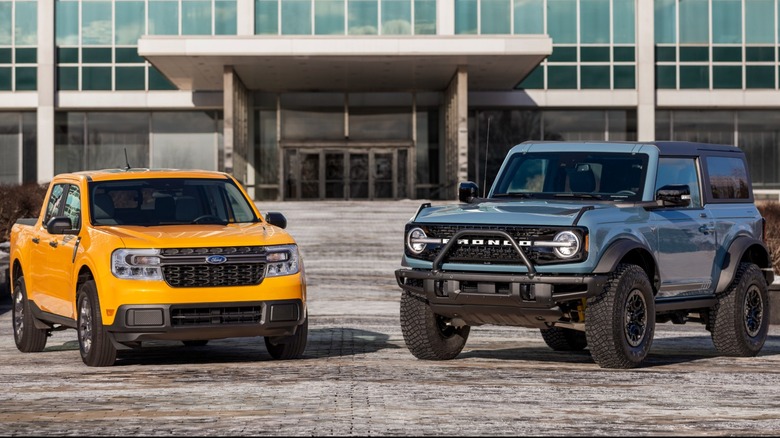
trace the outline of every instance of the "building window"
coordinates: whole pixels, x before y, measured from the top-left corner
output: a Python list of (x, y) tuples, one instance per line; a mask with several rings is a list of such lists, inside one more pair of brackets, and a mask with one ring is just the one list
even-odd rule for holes
[(36, 137), (36, 114), (32, 112), (0, 112), (0, 153), (4, 159), (0, 161), (0, 184), (17, 184), (36, 180), (35, 161), (37, 144)]
[(33, 91), (37, 89), (37, 2), (29, 0), (0, 1), (0, 91)]

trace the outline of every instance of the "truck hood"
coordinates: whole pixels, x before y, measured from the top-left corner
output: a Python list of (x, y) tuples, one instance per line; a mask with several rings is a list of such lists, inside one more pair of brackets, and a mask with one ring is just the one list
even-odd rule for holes
[(463, 204), (431, 207), (423, 209), (413, 221), (417, 223), (485, 224), (541, 224), (555, 226), (571, 226), (583, 209), (594, 209), (613, 208), (612, 204), (602, 203), (588, 203), (581, 200), (574, 202), (531, 200), (522, 201), (492, 202), (484, 202), (472, 204)]
[(105, 226), (97, 227), (102, 231), (121, 239), (125, 246), (129, 248), (177, 248), (200, 247), (250, 246), (288, 244), (295, 243), (292, 237), (286, 232), (280, 228), (263, 223), (245, 224), (209, 225), (202, 224), (194, 225), (179, 225), (144, 227), (140, 226)]

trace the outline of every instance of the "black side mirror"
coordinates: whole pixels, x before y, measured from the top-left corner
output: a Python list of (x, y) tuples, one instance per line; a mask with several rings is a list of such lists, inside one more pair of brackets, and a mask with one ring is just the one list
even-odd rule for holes
[(656, 201), (659, 201), (662, 206), (669, 206), (684, 207), (690, 205), (691, 200), (690, 193), (690, 189), (688, 185), (683, 184), (679, 185), (667, 185), (660, 188), (656, 191)]
[(74, 230), (72, 227), (72, 223), (70, 218), (63, 216), (56, 216), (58, 217), (53, 217), (47, 222), (46, 227), (48, 234), (77, 234), (79, 230)]
[(278, 227), (284, 229), (287, 225), (287, 221), (285, 217), (282, 213), (278, 212), (268, 212), (265, 217), (266, 222), (270, 224)]
[(459, 183), (458, 197), (461, 202), (466, 203), (470, 203), (474, 201), (478, 196), (478, 191), (479, 189), (477, 184), (473, 182), (469, 181)]

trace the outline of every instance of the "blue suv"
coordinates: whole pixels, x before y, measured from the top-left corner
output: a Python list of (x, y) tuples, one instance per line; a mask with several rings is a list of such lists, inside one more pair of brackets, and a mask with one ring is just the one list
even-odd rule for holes
[(756, 356), (767, 338), (770, 311), (767, 291), (775, 276), (764, 240), (764, 220), (755, 205), (744, 153), (735, 146), (681, 142), (526, 142), (514, 147), (508, 154), (487, 197), (479, 197), (477, 184), (465, 182), (458, 187), (460, 204), (437, 206), (423, 204), (405, 228), (405, 252), (396, 279), (403, 290), (400, 310), (402, 332), (409, 351), (419, 359), (442, 360), (455, 358), (465, 345), (471, 326), (488, 324), (539, 328), (546, 344), (556, 351), (588, 350), (596, 363), (604, 368), (631, 368), (642, 364), (651, 347), (656, 323), (702, 323), (710, 332), (717, 351), (728, 356)]

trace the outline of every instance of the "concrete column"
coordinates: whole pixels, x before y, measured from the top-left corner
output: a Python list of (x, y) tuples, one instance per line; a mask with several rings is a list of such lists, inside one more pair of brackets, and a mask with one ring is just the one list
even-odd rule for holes
[(637, 117), (638, 141), (655, 141), (655, 119), (656, 103), (654, 39), (654, 1), (636, 1), (636, 17), (642, 17), (636, 21), (637, 29), (637, 89), (638, 97)]
[(254, 35), (255, 13), (255, 0), (237, 0), (237, 35)]
[(224, 143), (224, 171), (231, 174), (239, 180), (242, 184), (246, 184), (248, 147), (249, 141), (249, 94), (246, 88), (231, 66), (225, 66), (223, 75), (224, 123), (223, 139)]
[(453, 35), (455, 26), (454, 0), (437, 0), (437, 35)]
[(54, 29), (55, 18), (53, 2), (39, 2), (37, 10), (37, 17), (38, 21), (37, 32), (38, 43), (37, 48), (37, 93), (38, 97), (37, 120), (37, 182), (44, 183), (50, 181), (54, 175), (54, 119), (55, 97), (55, 38)]
[(457, 197), (457, 191), (458, 183), (467, 179), (468, 165), (468, 76), (466, 67), (459, 66), (445, 93), (444, 111), (445, 117), (445, 170), (442, 182), (448, 187), (447, 191), (453, 199)]

